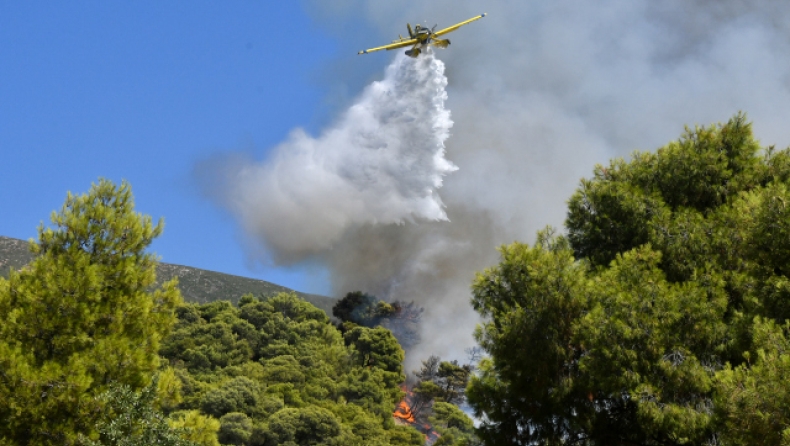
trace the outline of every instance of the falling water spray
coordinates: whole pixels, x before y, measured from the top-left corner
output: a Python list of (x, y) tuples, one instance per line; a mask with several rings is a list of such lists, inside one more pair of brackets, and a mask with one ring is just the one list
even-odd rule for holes
[(445, 143), (453, 123), (445, 106), (447, 80), (444, 74), (444, 64), (430, 53), (415, 59), (400, 55), (388, 66), (384, 79), (370, 84), (355, 102), (336, 122), (316, 138), (299, 129), (293, 131), (287, 141), (275, 147), (265, 161), (224, 169), (226, 185), (223, 202), (238, 218), (246, 231), (267, 248), (275, 262), (281, 264), (294, 263), (328, 250), (349, 230), (364, 225), (389, 225), (410, 222), (448, 220), (439, 193), (445, 175), (457, 169), (445, 156)]

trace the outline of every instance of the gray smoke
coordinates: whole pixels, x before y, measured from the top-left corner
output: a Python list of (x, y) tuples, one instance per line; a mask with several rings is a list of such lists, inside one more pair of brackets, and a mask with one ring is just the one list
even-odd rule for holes
[[(315, 0), (305, 2), (316, 22), (334, 34), (347, 57), (325, 71), (344, 75), (328, 76), (327, 92), (360, 91), (372, 69), (392, 59), (392, 53), (355, 56), (358, 50), (390, 41), (405, 30), (405, 22), (445, 26), (488, 11), (488, 16), (449, 35), (453, 45), (436, 53), (445, 64), (449, 81), (447, 107), (453, 114), (453, 134), (446, 140), (447, 156), (460, 170), (446, 177), (440, 193), (450, 221), (429, 222), (423, 219), (398, 225), (359, 219), (339, 233), (319, 256), (331, 271), (336, 295), (357, 289), (392, 299), (415, 300), (425, 306), (421, 347), (410, 354), (412, 365), (431, 354), (462, 359), (477, 319), (468, 302), (473, 273), (497, 262), (496, 246), (516, 240), (533, 241), (536, 230), (548, 225), (562, 227), (566, 201), (582, 177), (590, 175), (594, 164), (638, 150), (652, 150), (678, 137), (685, 126), (725, 121), (740, 109), (747, 112), (762, 143), (785, 147), (790, 141), (790, 9), (790, 3), (773, 1), (635, 0), (592, 2), (562, 0), (549, 2), (482, 2), (471, 0), (434, 0), (429, 2), (333, 1)], [(353, 105), (352, 95), (336, 102)], [(278, 237), (289, 237), (287, 229)]]

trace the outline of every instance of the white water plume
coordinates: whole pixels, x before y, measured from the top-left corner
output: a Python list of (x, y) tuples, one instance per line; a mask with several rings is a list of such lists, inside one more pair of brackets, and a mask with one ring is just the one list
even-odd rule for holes
[(447, 81), (441, 61), (428, 54), (415, 59), (400, 55), (388, 66), (384, 79), (369, 85), (355, 102), (336, 123), (315, 139), (300, 129), (293, 131), (288, 140), (273, 149), (270, 158), (264, 162), (241, 165), (225, 170), (226, 195), (221, 199), (240, 219), (246, 231), (267, 246), (278, 263), (295, 262), (330, 248), (348, 229), (367, 224), (397, 224), (418, 220), (439, 221), (448, 219), (437, 191), (442, 185), (443, 177), (458, 168), (445, 158), (445, 143), (453, 123), (445, 106)]

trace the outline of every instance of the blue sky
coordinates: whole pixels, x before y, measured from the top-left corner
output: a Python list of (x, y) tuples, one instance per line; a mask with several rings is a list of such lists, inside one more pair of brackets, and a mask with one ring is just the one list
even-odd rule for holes
[(26, 239), (35, 236), (37, 225), (62, 205), (67, 191), (84, 192), (100, 177), (131, 182), (139, 212), (166, 219), (165, 233), (152, 246), (163, 261), (265, 279), (303, 290), (327, 292), (327, 283), (319, 269), (260, 267), (246, 259), (237, 227), (230, 217), (201, 197), (191, 172), (196, 161), (218, 152), (245, 150), (260, 158), (297, 126), (316, 132), (332, 113), (331, 93), (340, 84), (322, 78), (322, 72), (339, 58), (357, 62), (354, 54), (339, 54), (337, 41), (309, 18), (298, 2), (162, 2), (76, 1), (72, 2), (4, 2), (0, 4), (0, 151), (3, 163), (0, 178), (0, 235)]

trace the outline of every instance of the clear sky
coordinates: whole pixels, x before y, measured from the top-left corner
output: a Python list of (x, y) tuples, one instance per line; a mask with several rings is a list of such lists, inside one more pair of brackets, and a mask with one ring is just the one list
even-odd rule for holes
[(326, 292), (325, 279), (301, 269), (255, 267), (245, 256), (237, 227), (228, 216), (202, 198), (191, 174), (195, 162), (213, 153), (229, 150), (249, 150), (261, 157), (297, 126), (315, 130), (327, 117), (327, 83), (320, 80), (320, 66), (338, 55), (336, 42), (307, 17), (299, 2), (185, 2), (72, 1), (66, 2), (0, 2), (0, 216), (0, 235), (26, 239), (35, 236), (37, 225), (62, 205), (67, 191), (84, 192), (100, 177), (131, 182), (139, 211), (165, 220), (165, 231), (152, 248), (164, 261), (259, 278), (310, 291)]

